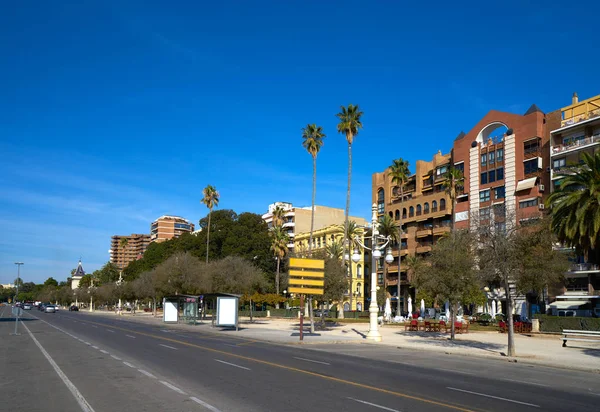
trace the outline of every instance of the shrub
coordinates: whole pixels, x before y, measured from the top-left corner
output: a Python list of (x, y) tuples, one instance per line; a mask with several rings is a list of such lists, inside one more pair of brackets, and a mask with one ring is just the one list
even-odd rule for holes
[(579, 330), (596, 331), (600, 331), (600, 319), (596, 318), (582, 317), (561, 317), (537, 314), (533, 317), (540, 320), (540, 331), (545, 332), (555, 332), (559, 333), (566, 329)]

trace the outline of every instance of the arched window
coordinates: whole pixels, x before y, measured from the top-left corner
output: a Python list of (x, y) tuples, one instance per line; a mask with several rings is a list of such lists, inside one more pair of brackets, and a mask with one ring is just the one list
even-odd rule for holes
[(427, 214), (429, 213), (429, 204), (427, 201), (424, 205), (424, 213)]
[(377, 206), (378, 214), (383, 214), (384, 212), (384, 202), (385, 196), (383, 188), (380, 188), (377, 195)]
[(407, 209), (405, 208), (403, 208), (402, 217), (404, 219), (408, 218), (407, 217)]
[(362, 286), (361, 283), (357, 283), (357, 285), (356, 292), (359, 294), (357, 295), (361, 295)]
[(446, 201), (445, 199), (441, 199), (440, 202), (440, 210), (442, 211), (446, 209)]
[(360, 311), (358, 312), (362, 311), (362, 304), (361, 302), (357, 302), (357, 311)]
[(419, 216), (422, 214), (422, 208), (420, 204), (418, 204), (416, 210), (416, 215)]
[(432, 202), (432, 212), (436, 212), (437, 210), (437, 202), (438, 201), (434, 200)]
[(400, 211), (397, 209), (396, 208), (395, 215), (395, 220), (399, 220), (400, 218)]
[(412, 206), (410, 206), (409, 211), (409, 217), (413, 217), (414, 215), (414, 207)]
[(390, 218), (394, 219), (393, 218), (393, 213), (391, 210), (389, 213)]
[(357, 278), (359, 278), (359, 280), (362, 276), (362, 268), (361, 264), (358, 264), (357, 267)]

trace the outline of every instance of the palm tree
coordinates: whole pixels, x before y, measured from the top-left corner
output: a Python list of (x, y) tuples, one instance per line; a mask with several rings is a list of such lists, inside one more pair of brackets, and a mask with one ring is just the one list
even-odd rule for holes
[(282, 226), (284, 222), (283, 222), (286, 211), (284, 208), (278, 205), (274, 209), (272, 213), (272, 226), (275, 227)]
[(207, 232), (207, 240), (206, 259), (206, 263), (208, 263), (209, 255), (209, 243), (211, 220), (211, 216), (213, 207), (218, 206), (219, 201), (220, 197), (219, 193), (213, 185), (207, 185), (203, 190), (203, 197), (201, 201), (209, 210)]
[(452, 230), (454, 233), (455, 225), (455, 218), (456, 200), (459, 193), (463, 190), (464, 184), (464, 179), (463, 172), (459, 169), (453, 167), (449, 167), (445, 175), (445, 180), (443, 184), (445, 189), (445, 193), (450, 197), (451, 204), (452, 224)]
[(276, 286), (276, 293), (279, 297), (280, 281), (280, 266), (281, 260), (286, 256), (289, 251), (287, 245), (289, 241), (288, 235), (285, 231), (281, 226), (276, 226), (272, 228), (270, 233), (272, 242), (270, 248), (273, 252), (277, 260), (277, 265), (275, 282)]
[(575, 174), (565, 176), (558, 187), (548, 198), (547, 202), (551, 209), (551, 227), (561, 241), (568, 245), (580, 248), (588, 258), (589, 251), (593, 249), (596, 253), (595, 259), (598, 263), (600, 248), (600, 153), (591, 154), (582, 152), (582, 163), (577, 169)]
[[(344, 234), (344, 239), (347, 239), (347, 242), (343, 244), (344, 248), (344, 256), (346, 253), (346, 249), (350, 255), (356, 245), (355, 238), (362, 234), (362, 229), (357, 225), (355, 221), (349, 221), (346, 225), (342, 226), (338, 226), (338, 230)], [(352, 310), (353, 298), (353, 276), (352, 259), (348, 259), (348, 265), (350, 286), (349, 297), (350, 310)], [(343, 296), (342, 299), (342, 309), (341, 311), (343, 319)], [(345, 256), (341, 257), (344, 261)]]
[[(400, 196), (400, 207), (399, 228), (400, 234), (402, 230), (402, 209), (404, 189), (410, 175), (409, 166), (409, 162), (401, 158), (399, 158), (394, 160), (390, 168), (389, 174), (392, 178), (392, 184), (395, 184), (399, 186)], [(400, 300), (401, 294), (401, 247), (399, 244), (398, 251), (398, 282), (397, 287), (398, 309), (397, 315), (401, 316)]]
[(128, 240), (126, 237), (122, 237), (120, 240), (120, 245), (123, 250), (123, 261), (121, 269), (124, 269), (125, 267), (126, 255), (126, 251), (128, 244)]
[(327, 255), (332, 258), (337, 259), (342, 259), (343, 251), (343, 245), (342, 243), (338, 238), (331, 243), (326, 246), (325, 250)]
[[(400, 235), (401, 231), (400, 227), (395, 223), (393, 218), (386, 214), (379, 219), (378, 226), (379, 234), (386, 237), (389, 237), (391, 245), (400, 241), (401, 237)], [(397, 315), (400, 316), (401, 315), (400, 310), (400, 283), (401, 279), (400, 272), (400, 252), (401, 248), (399, 245), (398, 250), (398, 276), (397, 311)], [(387, 277), (388, 265), (386, 261), (384, 260), (385, 285), (384, 286), (387, 293)]]
[[(363, 126), (361, 122), (361, 118), (363, 114), (358, 105), (349, 104), (348, 107), (341, 106), (341, 111), (336, 116), (338, 117), (339, 121), (337, 128), (338, 133), (344, 134), (348, 143), (348, 178), (347, 193), (345, 215), (345, 226), (348, 226), (350, 203), (351, 183), (352, 161), (352, 151), (351, 149), (354, 137), (358, 135), (359, 131)], [(346, 231), (344, 232), (344, 252), (346, 251), (347, 242)], [(346, 252), (342, 257), (344, 263)]]
[(309, 240), (309, 255), (311, 257), (314, 226), (314, 217), (316, 193), (316, 163), (317, 155), (323, 144), (323, 139), (327, 136), (322, 132), (322, 127), (315, 124), (308, 124), (302, 130), (303, 146), (313, 158), (313, 182), (312, 197), (311, 220), (311, 224)]

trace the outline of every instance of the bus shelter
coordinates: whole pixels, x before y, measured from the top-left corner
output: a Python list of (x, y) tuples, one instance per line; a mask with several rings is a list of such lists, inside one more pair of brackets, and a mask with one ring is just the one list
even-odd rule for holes
[(238, 331), (238, 319), (239, 301), (240, 295), (225, 293), (213, 293), (202, 295), (179, 295), (165, 296), (163, 299), (163, 323), (178, 323), (182, 322), (195, 324), (207, 319), (208, 312), (210, 314), (212, 326), (225, 327), (235, 327)]

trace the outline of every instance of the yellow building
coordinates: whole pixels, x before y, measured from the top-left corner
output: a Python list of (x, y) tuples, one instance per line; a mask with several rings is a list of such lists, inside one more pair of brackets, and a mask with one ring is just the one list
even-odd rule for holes
[[(360, 259), (358, 263), (352, 262), (352, 279), (351, 286), (344, 295), (344, 311), (352, 310), (363, 311), (368, 309), (365, 303), (365, 293), (368, 292), (368, 283), (365, 277), (365, 257), (363, 248), (358, 247), (357, 250), (360, 255)], [(313, 232), (313, 252), (322, 251), (335, 242), (343, 243), (343, 235), (340, 225), (330, 225)], [(294, 242), (294, 250), (297, 255), (301, 256), (308, 252), (310, 232), (303, 232), (295, 235)], [(366, 220), (359, 218), (354, 220), (360, 228), (360, 237), (363, 244), (365, 235), (368, 229)], [(349, 251), (350, 257), (353, 251)], [(352, 305), (350, 307), (350, 301), (352, 301)]]

